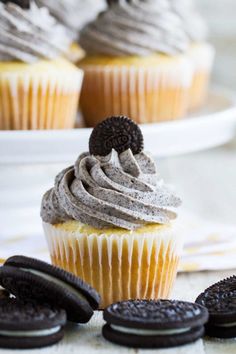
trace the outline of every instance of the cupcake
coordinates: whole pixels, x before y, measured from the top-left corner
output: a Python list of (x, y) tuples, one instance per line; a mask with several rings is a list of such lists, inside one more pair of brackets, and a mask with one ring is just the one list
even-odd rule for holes
[(81, 154), (75, 164), (59, 173), (55, 180), (55, 185), (43, 197), (41, 209), (41, 215), (51, 257), (53, 264), (77, 275), (94, 287), (102, 295), (101, 309), (114, 302), (132, 298), (155, 299), (168, 297), (175, 279), (182, 245), (182, 234), (175, 220), (176, 216), (174, 209), (180, 205), (180, 200), (160, 179), (155, 162), (151, 156), (143, 150), (143, 140), (140, 128), (131, 120), (125, 117), (111, 117), (101, 123), (93, 130), (89, 144), (89, 152)]
[(65, 28), (57, 23), (55, 19), (49, 15), (48, 10), (44, 8), (38, 8), (34, 1), (22, 1), (18, 0), (5, 3), (0, 2), (0, 26), (1, 30), (0, 47), (0, 129), (4, 130), (50, 129), (65, 129), (74, 127), (77, 110), (78, 100), (82, 82), (82, 71), (77, 68), (62, 57), (69, 47), (71, 40)]
[(184, 27), (191, 44), (189, 52), (189, 56), (193, 64), (193, 78), (190, 93), (189, 102), (190, 110), (196, 109), (203, 105), (207, 97), (209, 83), (213, 65), (215, 53), (214, 47), (206, 41), (208, 32), (206, 23), (196, 9), (192, 0), (171, 0), (172, 6), (174, 10), (180, 17), (183, 22)]
[(132, 116), (137, 123), (150, 123), (181, 118), (186, 114), (188, 94), (192, 77), (192, 67), (189, 59), (186, 54), (188, 47), (189, 41), (182, 27), (182, 20), (172, 11), (168, 0), (130, 1), (110, 1), (108, 9), (100, 14), (96, 20), (88, 24), (82, 31), (80, 37), (80, 43), (87, 55), (78, 65), (86, 72), (81, 95), (81, 107), (87, 126), (93, 126), (102, 120), (104, 116), (108, 116), (112, 114)]

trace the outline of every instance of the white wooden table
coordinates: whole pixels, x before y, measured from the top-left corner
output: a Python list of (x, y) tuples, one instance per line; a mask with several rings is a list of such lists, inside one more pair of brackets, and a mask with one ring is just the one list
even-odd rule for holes
[[(108, 342), (101, 336), (101, 330), (103, 323), (102, 316), (102, 312), (96, 312), (91, 321), (86, 325), (68, 325), (66, 329), (66, 334), (64, 339), (58, 344), (48, 348), (24, 351), (6, 350), (0, 350), (1, 354), (7, 353), (12, 354), (18, 352), (22, 354), (33, 354), (37, 353), (42, 354), (71, 354), (75, 353), (90, 354), (103, 354), (143, 353), (174, 354), (236, 354), (236, 340), (217, 340), (209, 339), (199, 340), (193, 344), (164, 350), (149, 350), (129, 349), (125, 347), (118, 346)], [(198, 294), (211, 284), (224, 278), (236, 274), (236, 270), (232, 271), (222, 272), (207, 272), (191, 273), (178, 275), (172, 298), (194, 301)]]

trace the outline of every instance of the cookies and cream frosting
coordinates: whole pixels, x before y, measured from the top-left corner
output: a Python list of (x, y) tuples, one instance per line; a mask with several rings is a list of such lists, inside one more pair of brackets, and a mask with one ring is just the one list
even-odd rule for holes
[(46, 8), (40, 8), (31, 0), (29, 9), (24, 9), (13, 3), (9, 2), (4, 4), (0, 1), (0, 61), (20, 61), (28, 63), (32, 63), (40, 59), (53, 59), (66, 52), (71, 42), (71, 38), (64, 27), (56, 22), (56, 20), (51, 16)]
[(192, 0), (170, 0), (171, 2), (172, 7), (176, 14), (178, 14), (182, 21), (184, 30), (191, 41), (195, 42), (204, 41), (206, 40), (208, 31), (206, 23), (201, 15), (197, 10)]
[(155, 162), (150, 155), (144, 152), (134, 155), (130, 149), (119, 154), (113, 149), (109, 155), (105, 156), (95, 156), (88, 153), (82, 154), (78, 159), (74, 165), (62, 171), (55, 179), (55, 186), (46, 193), (43, 198), (41, 210), (41, 216), (44, 222), (48, 223), (55, 224), (71, 220), (76, 220), (97, 228), (112, 227), (117, 227), (132, 230), (144, 225), (153, 223), (162, 224), (169, 224), (171, 220), (176, 218), (176, 214), (172, 209), (180, 205), (181, 201), (168, 189), (158, 175)]
[(106, 4), (105, 0), (36, 0), (39, 5), (47, 7), (52, 15), (56, 17), (59, 21), (69, 28), (74, 34), (76, 36), (81, 29), (87, 23), (93, 20), (99, 12), (105, 9), (105, 4)]
[(183, 28), (183, 24), (181, 18), (172, 10), (169, 0), (122, 0), (112, 2), (106, 11), (102, 12), (95, 21), (91, 22), (82, 30), (80, 38), (80, 44), (89, 55), (127, 56), (131, 55), (146, 56), (155, 53), (162, 53), (170, 55), (174, 55), (183, 52), (188, 49), (189, 40)]

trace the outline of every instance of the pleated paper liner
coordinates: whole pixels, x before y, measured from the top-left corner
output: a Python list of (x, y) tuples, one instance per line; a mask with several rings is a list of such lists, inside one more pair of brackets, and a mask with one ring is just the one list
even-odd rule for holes
[(63, 69), (56, 66), (52, 69), (53, 62), (49, 62), (48, 68), (44, 61), (43, 71), (39, 64), (28, 65), (23, 64), (23, 71), (18, 63), (19, 70), (15, 69), (14, 63), (12, 66), (13, 70), (11, 70), (11, 62), (8, 66), (6, 70), (2, 69), (2, 63), (0, 69), (0, 130), (57, 129), (69, 129), (74, 127), (77, 113), (78, 102), (81, 89), (83, 75), (82, 71), (73, 66), (69, 63), (64, 66), (63, 61)]
[(86, 58), (81, 66), (85, 74), (81, 96), (81, 108), (86, 122), (88, 126), (94, 126), (106, 116), (117, 115), (125, 115), (129, 116), (138, 123), (153, 123), (162, 121), (178, 119), (182, 117), (186, 114), (188, 106), (189, 91), (192, 78), (192, 66), (190, 61), (184, 57), (180, 57), (172, 59), (158, 60), (156, 64), (134, 66), (136, 65), (86, 65)]
[(190, 91), (189, 102), (189, 107), (190, 111), (195, 110), (202, 106), (206, 100), (208, 92), (211, 75), (214, 61), (215, 53), (214, 47), (207, 43), (194, 44), (190, 49), (190, 58), (193, 63), (193, 78), (191, 87)]
[(44, 224), (44, 228), (48, 243), (52, 261), (53, 264), (73, 273), (80, 277), (94, 287), (101, 295), (102, 300), (101, 305), (101, 309), (114, 302), (132, 298), (168, 298), (176, 276), (179, 259), (182, 248), (182, 237), (170, 227), (158, 227), (144, 233), (134, 232), (107, 234), (88, 234), (77, 231), (67, 231), (62, 225), (58, 226), (54, 226), (49, 224)]

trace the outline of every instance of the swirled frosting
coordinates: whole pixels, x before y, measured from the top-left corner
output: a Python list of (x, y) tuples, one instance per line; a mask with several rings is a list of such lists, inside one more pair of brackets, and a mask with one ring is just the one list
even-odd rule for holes
[(90, 155), (89, 153), (82, 154), (73, 166), (62, 171), (55, 179), (55, 186), (44, 195), (41, 208), (41, 216), (44, 222), (55, 224), (70, 220), (77, 220), (85, 224), (98, 228), (110, 227), (114, 226), (131, 230), (135, 229), (143, 225), (152, 223), (167, 224), (176, 218), (176, 214), (172, 209), (180, 205), (180, 199), (175, 196), (164, 184), (162, 180), (158, 177), (155, 161), (144, 151), (134, 156), (130, 149), (118, 155), (118, 153), (113, 149), (110, 154), (104, 157)]
[(93, 55), (100, 54), (98, 55), (122, 56), (133, 55), (144, 56), (156, 53), (164, 53), (170, 55), (174, 55), (185, 51), (188, 47), (189, 41), (185, 33), (181, 19), (175, 14), (170, 5), (169, 0), (129, 0), (120, 0), (110, 5), (108, 9), (100, 14), (97, 19), (86, 26), (81, 33), (80, 39), (80, 43), (87, 53)]
[(197, 42), (206, 40), (206, 39), (208, 32), (207, 25), (203, 18), (197, 10), (193, 1), (191, 0), (170, 0), (173, 10), (178, 14), (182, 21), (183, 25), (183, 27), (186, 33), (190, 40), (190, 41)]
[(29, 9), (23, 9), (15, 4), (10, 2), (6, 4), (0, 3), (0, 61), (13, 61), (17, 60), (29, 63), (35, 62), (39, 59), (53, 59), (66, 52), (71, 42), (71, 39), (65, 28), (57, 23), (55, 19), (51, 16), (46, 8), (38, 8), (36, 4), (32, 1)]
[(73, 32), (76, 37), (78, 32), (89, 22), (95, 18), (99, 12), (105, 9), (105, 0), (37, 0), (37, 3), (44, 6), (48, 8), (51, 14), (57, 18), (60, 22), (69, 28)]

